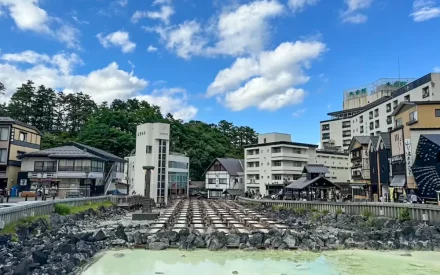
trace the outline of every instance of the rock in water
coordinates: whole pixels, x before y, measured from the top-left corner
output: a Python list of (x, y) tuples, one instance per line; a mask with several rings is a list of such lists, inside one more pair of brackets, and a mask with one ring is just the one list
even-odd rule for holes
[(93, 237), (93, 241), (102, 241), (106, 239), (107, 237), (103, 231), (101, 230), (99, 230)]
[(126, 234), (124, 230), (124, 227), (121, 225), (117, 227), (115, 234), (116, 237), (123, 240), (127, 241), (128, 239)]
[(167, 248), (167, 245), (161, 242), (153, 242), (149, 244), (148, 247), (151, 250), (163, 250)]
[(410, 257), (413, 255), (407, 252), (400, 255), (401, 256)]
[(113, 256), (116, 258), (121, 258), (125, 257), (125, 254), (121, 253), (115, 253)]
[(238, 271), (233, 271), (232, 274), (238, 274)]

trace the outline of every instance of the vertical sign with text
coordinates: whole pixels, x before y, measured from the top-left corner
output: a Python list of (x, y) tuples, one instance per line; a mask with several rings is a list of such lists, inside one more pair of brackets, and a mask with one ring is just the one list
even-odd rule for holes
[(406, 169), (406, 173), (407, 177), (413, 176), (411, 168), (412, 164), (412, 160), (411, 143), (411, 139), (405, 139), (405, 153)]

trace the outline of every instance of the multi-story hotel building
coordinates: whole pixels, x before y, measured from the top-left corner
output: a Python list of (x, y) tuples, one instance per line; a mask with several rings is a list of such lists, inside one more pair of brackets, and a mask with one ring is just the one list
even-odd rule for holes
[(328, 168), (328, 172), (325, 177), (335, 183), (346, 183), (350, 181), (350, 173), (349, 166), (350, 168), (349, 162), (350, 164), (349, 154), (347, 153), (335, 151), (316, 150), (314, 164), (322, 164)]
[(440, 100), (440, 73), (430, 73), (416, 80), (410, 79), (382, 79), (370, 85), (355, 89), (345, 91), (344, 96), (343, 110), (334, 112), (328, 114), (332, 119), (320, 121), (320, 127), (321, 145), (323, 149), (330, 148), (342, 151), (347, 151), (353, 136), (376, 136), (381, 132), (388, 132), (392, 130), (394, 122), (392, 115), (393, 112), (401, 102), (416, 101), (436, 101)]
[(304, 166), (310, 163), (315, 163), (315, 156), (318, 145), (292, 142), (290, 134), (272, 133), (267, 134), (258, 135), (258, 144), (249, 145), (245, 147), (245, 190), (259, 192), (260, 194), (267, 195), (277, 192), (283, 187), (285, 182), (295, 180), (301, 177)]
[(126, 174), (127, 182), (137, 194), (144, 194), (145, 186), (145, 175), (144, 166), (154, 166), (154, 170), (151, 174), (150, 191), (150, 197), (154, 199), (156, 203), (167, 203), (169, 196), (176, 195), (188, 195), (189, 171), (189, 158), (182, 154), (174, 153), (170, 152), (169, 148), (170, 138), (170, 125), (163, 123), (147, 123), (137, 126), (136, 139), (136, 151), (134, 156), (127, 157), (128, 163), (127, 176)]
[(18, 179), (18, 173), (20, 170), (21, 164), (21, 160), (19, 157), (27, 153), (38, 151), (40, 148), (41, 134), (38, 129), (30, 125), (15, 120), (8, 117), (0, 117), (0, 189), (9, 188), (13, 187), (15, 185), (19, 184)]

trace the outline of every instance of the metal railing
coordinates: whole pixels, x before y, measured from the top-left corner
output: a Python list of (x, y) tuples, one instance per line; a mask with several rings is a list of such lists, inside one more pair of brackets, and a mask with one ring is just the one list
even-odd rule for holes
[(65, 199), (46, 201), (41, 201), (29, 203), (17, 203), (13, 206), (5, 207), (0, 208), (0, 229), (8, 224), (19, 220), (28, 217), (44, 215), (54, 213), (54, 208), (55, 204), (60, 203), (66, 204), (70, 206), (77, 206), (86, 204), (91, 203), (97, 203), (107, 201), (111, 201), (117, 204), (116, 197), (112, 196), (100, 196), (98, 197), (77, 198), (73, 199)]
[(110, 184), (113, 178), (112, 176), (115, 171), (114, 171), (116, 167), (116, 163), (113, 163), (108, 173), (105, 177), (104, 184), (105, 185), (104, 190), (104, 195), (106, 195), (110, 186)]
[(352, 215), (360, 215), (367, 211), (371, 212), (374, 216), (380, 216), (398, 219), (402, 209), (409, 209), (410, 219), (421, 221), (440, 222), (440, 206), (424, 204), (414, 204), (378, 202), (333, 202), (311, 201), (295, 201), (273, 200), (259, 200), (241, 197), (238, 198), (239, 202), (252, 203), (259, 203), (268, 206), (282, 206), (297, 209), (317, 209), (318, 211), (322, 211), (326, 210), (330, 213), (335, 213), (341, 211), (344, 213)]

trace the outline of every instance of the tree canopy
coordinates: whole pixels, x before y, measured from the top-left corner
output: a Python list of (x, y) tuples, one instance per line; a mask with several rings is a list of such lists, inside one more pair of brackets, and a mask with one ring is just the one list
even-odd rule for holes
[(190, 159), (190, 179), (195, 180), (202, 180), (204, 171), (215, 158), (222, 157), (243, 158), (243, 146), (257, 142), (257, 135), (253, 128), (245, 126), (236, 126), (230, 122), (223, 120), (216, 124), (208, 124), (201, 121), (192, 120), (188, 122), (176, 119), (170, 114), (162, 115), (158, 106), (151, 105), (146, 101), (140, 101), (136, 99), (121, 100), (117, 98), (110, 103), (105, 102), (99, 105), (94, 102), (89, 95), (81, 93), (65, 94), (43, 86), (36, 87), (31, 80), (16, 89), (8, 104), (1, 105), (1, 115), (10, 117), (37, 127), (43, 134), (41, 145), (42, 149), (63, 145), (71, 141), (75, 141), (96, 147), (122, 157), (128, 156), (134, 153), (136, 137), (136, 128), (138, 124), (160, 122), (169, 123), (171, 128), (170, 147), (170, 152), (185, 153)]

